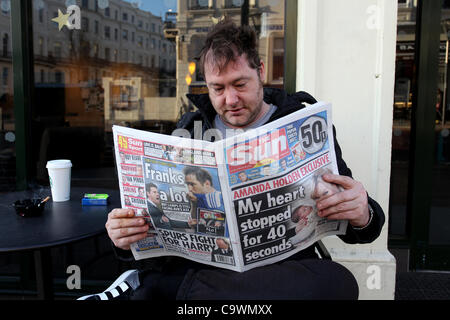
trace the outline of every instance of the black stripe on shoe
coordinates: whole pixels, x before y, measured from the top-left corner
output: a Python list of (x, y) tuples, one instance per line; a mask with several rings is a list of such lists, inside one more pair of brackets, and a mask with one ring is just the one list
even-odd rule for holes
[(131, 290), (131, 286), (125, 281), (120, 284), (114, 288), (107, 291), (104, 291), (104, 294), (106, 294), (108, 300), (123, 300), (126, 296), (127, 298), (128, 294)]

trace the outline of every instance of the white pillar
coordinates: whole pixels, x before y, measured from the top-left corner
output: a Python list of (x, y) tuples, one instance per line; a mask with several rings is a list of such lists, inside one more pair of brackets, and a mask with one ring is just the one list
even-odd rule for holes
[(397, 0), (299, 0), (298, 25), (297, 89), (311, 93), (317, 100), (331, 102), (333, 106), (333, 120), (337, 130), (337, 138), (343, 150), (343, 158), (352, 170), (355, 179), (362, 182), (369, 193), (382, 207), (386, 215), (386, 223), (380, 236), (374, 243), (365, 245), (347, 245), (336, 237), (330, 237), (323, 240), (334, 260), (341, 263), (351, 270), (358, 280), (360, 291), (360, 299), (393, 299), (395, 290), (395, 259), (387, 249), (387, 233), (391, 148), (391, 142), (395, 69), (397, 10)]

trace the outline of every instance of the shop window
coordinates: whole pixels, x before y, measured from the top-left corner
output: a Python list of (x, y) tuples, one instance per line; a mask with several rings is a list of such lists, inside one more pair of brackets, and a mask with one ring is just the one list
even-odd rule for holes
[(283, 81), (284, 71), (284, 37), (278, 36), (274, 36), (272, 40), (273, 46), (273, 50), (271, 50), (272, 59), (271, 60), (271, 66), (272, 66), (270, 78), (273, 83), (278, 83)]
[(55, 42), (54, 45), (54, 57), (57, 58), (61, 58), (62, 56), (62, 47), (60, 42)]
[(44, 10), (43, 8), (39, 8), (38, 11), (38, 21), (41, 23), (45, 22), (44, 21)]
[(224, 0), (224, 8), (240, 8), (242, 5), (244, 1), (242, 0)]
[(89, 19), (86, 17), (82, 17), (81, 20), (81, 27), (83, 31), (88, 32), (89, 32)]
[(110, 28), (109, 26), (105, 26), (104, 29), (105, 32), (104, 35), (106, 39), (110, 39)]
[(55, 83), (58, 84), (64, 84), (64, 73), (61, 71), (56, 71), (55, 74)]
[(9, 68), (5, 67), (3, 68), (2, 77), (2, 84), (4, 87), (8, 86), (9, 80)]
[(207, 9), (209, 6), (209, 0), (189, 0), (189, 8), (190, 10), (203, 9)]
[(8, 55), (9, 38), (8, 34), (6, 32), (3, 37), (3, 57), (7, 57)]

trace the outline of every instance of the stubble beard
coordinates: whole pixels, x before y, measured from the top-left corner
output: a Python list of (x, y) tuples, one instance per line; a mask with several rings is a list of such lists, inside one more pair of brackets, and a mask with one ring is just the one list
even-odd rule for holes
[[(243, 123), (230, 122), (227, 118), (222, 115), (220, 115), (221, 120), (225, 123), (232, 126), (232, 127), (236, 127), (236, 129), (243, 129), (252, 124), (258, 119), (262, 117), (263, 115), (261, 114), (264, 103), (263, 96), (264, 98), (263, 91), (263, 85), (261, 79), (259, 82), (258, 92), (258, 96), (261, 96), (260, 101), (258, 105), (248, 119)], [(241, 107), (245, 109), (245, 110), (249, 110), (249, 108), (245, 105)], [(259, 75), (258, 73), (258, 77), (259, 79)]]

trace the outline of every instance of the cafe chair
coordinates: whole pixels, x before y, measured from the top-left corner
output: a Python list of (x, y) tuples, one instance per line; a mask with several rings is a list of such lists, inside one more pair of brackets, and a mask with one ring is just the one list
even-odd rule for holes
[(324, 244), (321, 240), (318, 240), (314, 245), (316, 251), (321, 259), (329, 260), (333, 260), (332, 259), (331, 255)]

